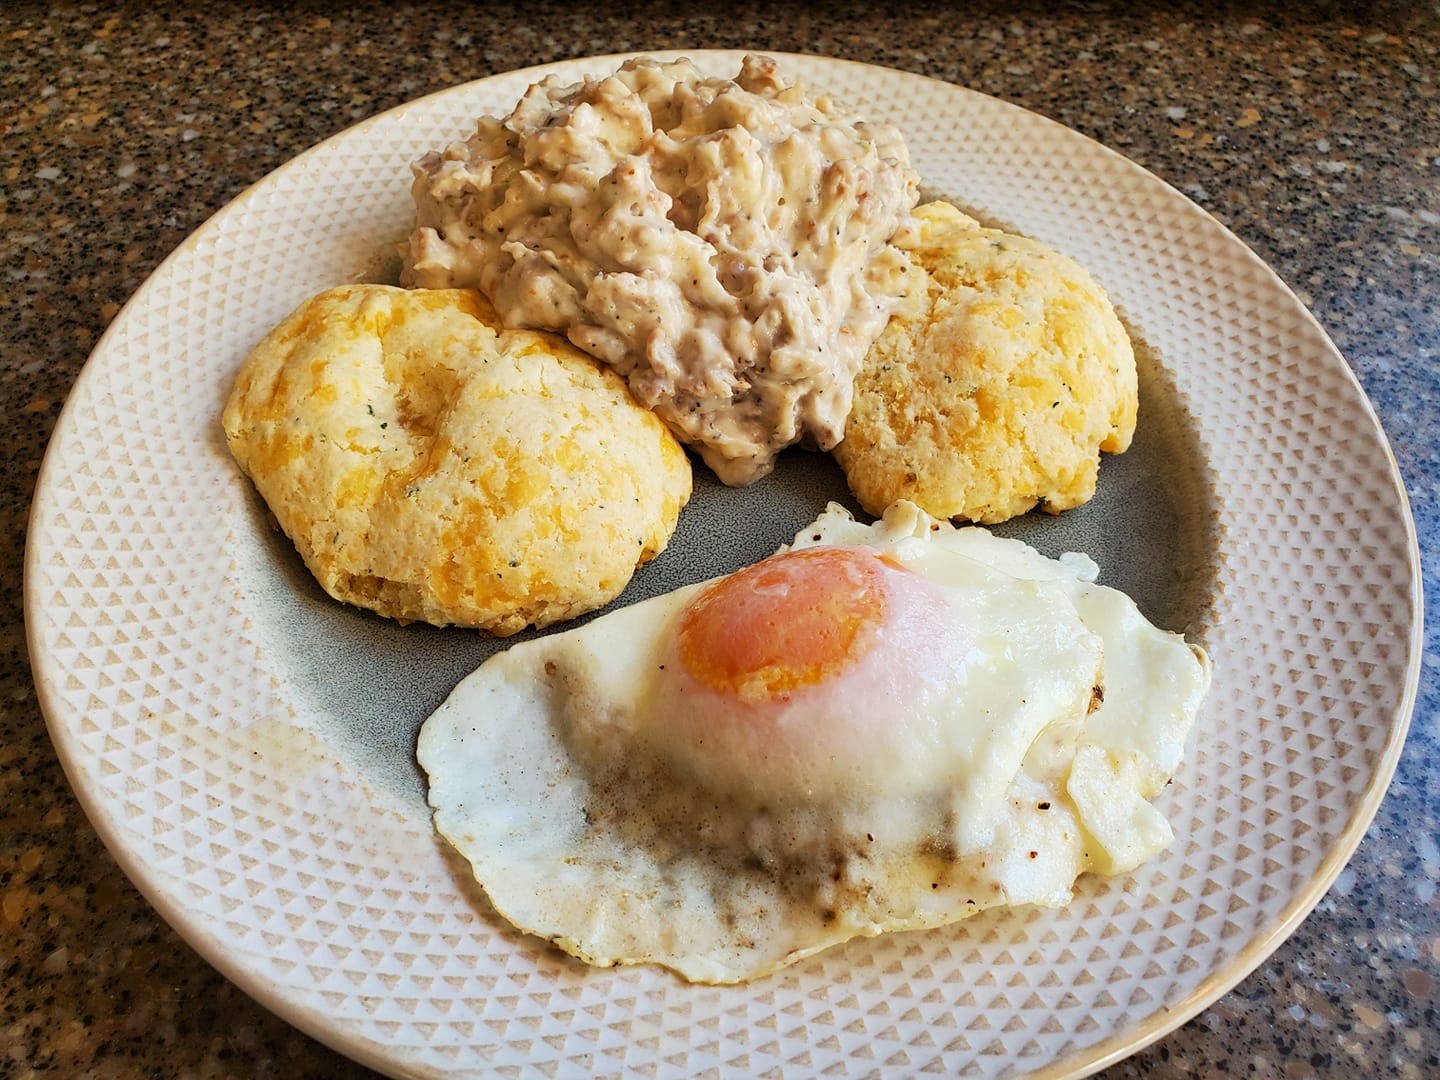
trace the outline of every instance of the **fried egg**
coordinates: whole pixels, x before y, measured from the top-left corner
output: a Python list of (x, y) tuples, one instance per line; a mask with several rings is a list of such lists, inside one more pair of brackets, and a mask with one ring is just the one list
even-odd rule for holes
[(1210, 678), (1204, 651), (1150, 624), (1126, 595), (1095, 583), (1098, 567), (1083, 554), (1047, 559), (1022, 543), (936, 521), (902, 501), (868, 526), (835, 504), (773, 557), (733, 574), (610, 612), (577, 629), (513, 646), (469, 675), (422, 727), (418, 747), (437, 830), (465, 856), (496, 910), (515, 925), (594, 965), (658, 963), (695, 982), (729, 983), (756, 978), (852, 937), (947, 924), (1000, 904), (1063, 905), (1080, 873), (1127, 873), (1172, 841), (1166, 819), (1149, 803), (1177, 769)]

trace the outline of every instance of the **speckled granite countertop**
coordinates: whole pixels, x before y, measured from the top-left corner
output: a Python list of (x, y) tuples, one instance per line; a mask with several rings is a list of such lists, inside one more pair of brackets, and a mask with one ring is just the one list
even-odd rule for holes
[(1254, 975), (1182, 1028), (1106, 1075), (1440, 1076), (1440, 850), (1440, 755), (1437, 479), (1440, 475), (1440, 16), (1432, 4), (1202, 5), (1006, 4), (880, 6), (843, 0), (827, 15), (802, 4), (636, 4), (447, 8), (412, 3), (259, 5), (42, 4), (13, 0), (0, 9), (0, 313), (0, 434), (0, 943), (0, 1075), (339, 1076), (365, 1073), (264, 1011), (202, 961), (148, 906), (97, 839), (65, 781), (36, 704), (22, 626), (22, 559), (27, 509), (45, 445), (70, 386), (107, 323), (163, 257), (225, 202), (291, 156), (352, 122), (433, 90), (509, 68), (587, 54), (660, 47), (747, 47), (826, 54), (922, 72), (1021, 104), (1101, 140), (1171, 182), (1229, 225), (1300, 293), (1355, 368), (1388, 431), (1418, 518), (1430, 613), (1420, 700), (1396, 779), (1358, 853), (1314, 913)]

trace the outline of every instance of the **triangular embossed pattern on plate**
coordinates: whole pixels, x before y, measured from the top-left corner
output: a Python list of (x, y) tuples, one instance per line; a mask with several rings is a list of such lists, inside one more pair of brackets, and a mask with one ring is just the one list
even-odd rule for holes
[[(217, 417), (238, 363), (269, 328), (312, 292), (375, 274), (410, 223), (409, 161), (470, 131), (478, 114), (507, 112), (540, 68), (463, 85), (373, 118), (313, 148), (247, 191), (187, 240), (134, 296), (100, 343), (67, 404), (42, 471), (29, 534), (25, 589), (30, 646), (44, 711), (71, 781), (100, 834), (151, 902), (205, 957), (271, 1009), (355, 1059), (403, 1075), (688, 1073), (1081, 1075), (1181, 1024), (1259, 964), (1315, 904), (1362, 836), (1394, 769), (1413, 703), (1419, 668), (1418, 556), (1408, 506), (1383, 434), (1345, 361), (1292, 293), (1236, 238), (1172, 188), (1113, 152), (1046, 119), (980, 94), (919, 76), (816, 57), (784, 56), (783, 71), (903, 127), (924, 183), (989, 222), (1036, 236), (1077, 258), (1104, 284), (1142, 348), (1142, 427), (1152, 446), (1106, 464), (1095, 505), (1012, 529), (1051, 554), (1073, 546), (1097, 556), (1105, 580), (1133, 590), (1151, 615), (1207, 647), (1217, 675), (1183, 767), (1157, 803), (1176, 828), (1173, 846), (1129, 878), (1080, 881), (1070, 907), (992, 913), (948, 928), (852, 942), (745, 987), (694, 987), (653, 968), (592, 970), (505, 926), (432, 833), (412, 743), (423, 716), (495, 645), (459, 632), (394, 626), (330, 603), (308, 579), (227, 454)], [(803, 455), (751, 492), (700, 483), (670, 552), (639, 577), (620, 603), (766, 555), (835, 494), (829, 459)], [(610, 56), (549, 67), (569, 79), (614, 69)], [(734, 74), (741, 53), (695, 52), (707, 73)]]

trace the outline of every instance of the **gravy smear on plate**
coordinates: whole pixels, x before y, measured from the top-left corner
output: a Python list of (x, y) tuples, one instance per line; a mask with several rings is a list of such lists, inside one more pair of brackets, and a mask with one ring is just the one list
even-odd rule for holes
[(918, 181), (900, 133), (892, 124), (867, 122), (844, 105), (782, 82), (774, 60), (751, 55), (734, 80), (704, 78), (689, 61), (630, 60), (612, 76), (564, 86), (553, 76), (531, 87), (508, 118), (482, 118), (473, 137), (424, 156), (414, 167), (416, 226), (405, 249), (404, 284), (426, 288), (479, 287), (508, 325), (557, 331), (625, 376), (636, 399), (656, 412), (727, 484), (742, 485), (769, 473), (781, 448), (800, 442), (827, 450), (842, 439), (860, 361), (913, 280), (907, 256), (889, 243), (918, 200)]

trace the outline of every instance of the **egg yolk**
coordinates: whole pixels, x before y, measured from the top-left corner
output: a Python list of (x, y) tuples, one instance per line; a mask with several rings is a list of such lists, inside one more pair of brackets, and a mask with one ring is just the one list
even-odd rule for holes
[(749, 702), (784, 701), (794, 692), (828, 682), (862, 658), (873, 648), (887, 616), (890, 598), (887, 576), (901, 565), (872, 551), (835, 547), (817, 547), (775, 556), (725, 578), (703, 593), (682, 617), (676, 636), (680, 659), (696, 680), (716, 693)]

